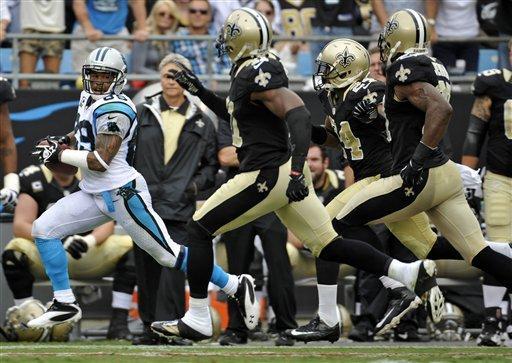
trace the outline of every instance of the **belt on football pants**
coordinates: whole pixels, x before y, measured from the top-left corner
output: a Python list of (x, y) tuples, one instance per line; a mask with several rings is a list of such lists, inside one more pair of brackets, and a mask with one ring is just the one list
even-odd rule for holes
[(103, 199), (106, 205), (109, 212), (111, 213), (115, 212), (115, 207), (113, 202), (112, 197), (109, 191), (103, 191), (105, 192), (101, 192), (102, 199)]

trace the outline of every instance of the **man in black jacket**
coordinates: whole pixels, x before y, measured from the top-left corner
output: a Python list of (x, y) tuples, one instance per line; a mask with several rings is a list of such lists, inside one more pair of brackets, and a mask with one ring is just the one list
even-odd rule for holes
[[(192, 216), (196, 208), (196, 197), (198, 192), (213, 186), (218, 167), (216, 135), (214, 125), (188, 98), (181, 87), (172, 79), (175, 73), (184, 68), (191, 69), (190, 62), (181, 55), (171, 53), (162, 60), (159, 67), (161, 78), (162, 92), (150, 97), (137, 106), (139, 125), (135, 164), (137, 169), (146, 179), (153, 202), (153, 207), (163, 220), (172, 239), (186, 245), (188, 239), (185, 227), (186, 223)], [(184, 294), (185, 276), (181, 271), (163, 268), (144, 251), (136, 247), (135, 251), (139, 297), (139, 310), (144, 326), (144, 335), (139, 339), (135, 340), (133, 344), (157, 344), (160, 340), (149, 330), (149, 324), (156, 320), (170, 320), (180, 318), (185, 313)]]

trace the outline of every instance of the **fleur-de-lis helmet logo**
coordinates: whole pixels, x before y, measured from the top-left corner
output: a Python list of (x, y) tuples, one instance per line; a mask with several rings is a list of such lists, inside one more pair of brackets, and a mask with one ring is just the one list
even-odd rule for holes
[(346, 68), (347, 67), (355, 60), (355, 56), (349, 52), (348, 46), (346, 46), (343, 52), (336, 55), (336, 59), (342, 67)]
[(225, 34), (227, 39), (233, 39), (241, 35), (242, 31), (240, 27), (237, 24), (233, 23), (229, 23), (227, 24), (226, 25), (226, 29)]
[(399, 26), (398, 21), (395, 19), (391, 19), (386, 23), (385, 30), (385, 35), (386, 37), (393, 33)]

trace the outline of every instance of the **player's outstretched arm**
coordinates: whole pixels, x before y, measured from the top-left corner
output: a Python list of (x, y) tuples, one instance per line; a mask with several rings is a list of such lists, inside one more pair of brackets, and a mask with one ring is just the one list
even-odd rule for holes
[(316, 144), (326, 146), (331, 148), (338, 149), (341, 145), (337, 136), (336, 135), (331, 122), (330, 116), (326, 116), (325, 120), (324, 125), (312, 125), (311, 130), (311, 141)]
[(226, 120), (230, 119), (226, 104), (226, 99), (218, 96), (210, 90), (204, 87), (202, 83), (196, 75), (184, 67), (183, 70), (176, 73), (174, 78), (179, 85), (191, 94), (196, 96), (221, 119)]
[(473, 104), (469, 121), (469, 124), (463, 149), (462, 164), (475, 169), (477, 168), (480, 154), (488, 130), (491, 113), (492, 99), (488, 96), (477, 96)]
[(444, 135), (453, 112), (451, 105), (439, 91), (432, 85), (426, 82), (415, 82), (405, 85), (398, 85), (394, 87), (395, 96), (401, 100), (407, 100), (416, 107), (425, 112), (425, 119), (423, 135), (421, 143), (431, 149), (437, 148)]

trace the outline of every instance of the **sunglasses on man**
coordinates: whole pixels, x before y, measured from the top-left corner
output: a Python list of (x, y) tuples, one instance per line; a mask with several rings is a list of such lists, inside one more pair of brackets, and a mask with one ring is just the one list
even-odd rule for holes
[(195, 14), (200, 13), (202, 15), (206, 15), (208, 14), (208, 10), (202, 9), (198, 9), (190, 8), (189, 11), (190, 14)]

